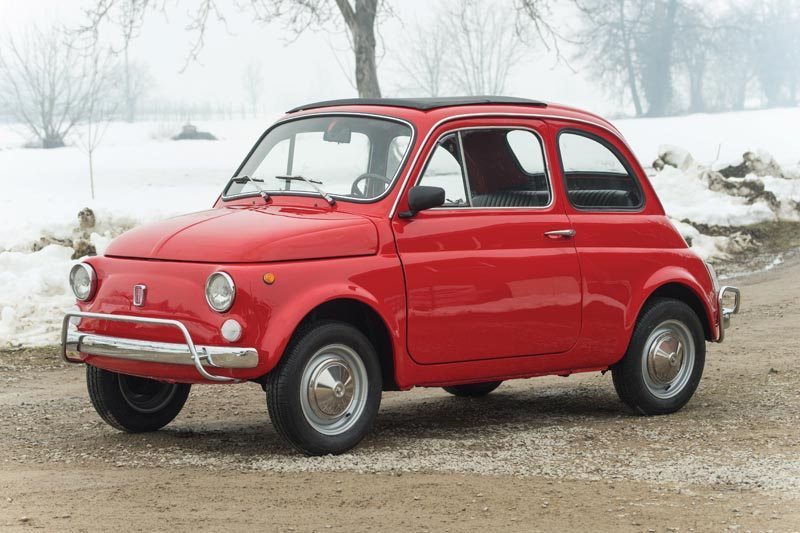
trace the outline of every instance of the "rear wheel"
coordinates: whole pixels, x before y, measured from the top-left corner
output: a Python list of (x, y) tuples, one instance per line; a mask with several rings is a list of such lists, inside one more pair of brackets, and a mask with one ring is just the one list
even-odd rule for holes
[(626, 355), (612, 370), (613, 382), (620, 399), (632, 408), (645, 415), (653, 415), (673, 413), (683, 407), (694, 394), (703, 372), (705, 357), (705, 339), (702, 325), (696, 313), (686, 304), (677, 300), (664, 298), (655, 300), (647, 306), (637, 323)]
[(187, 399), (191, 388), (190, 384), (173, 384), (117, 373), (87, 365), (87, 385), (91, 403), (103, 420), (116, 429), (133, 433), (153, 431), (160, 429), (172, 421), (179, 414)]
[(494, 381), (489, 382), (466, 384), (449, 386), (443, 387), (443, 390), (453, 395), (461, 397), (479, 397), (487, 395), (495, 390), (501, 385), (502, 381)]
[(370, 341), (356, 328), (346, 323), (326, 321), (308, 327), (298, 332), (279, 364), (268, 376), (266, 389), (269, 414), (275, 428), (292, 446), (309, 455), (339, 454), (347, 451), (359, 443), (370, 429), (379, 409), (382, 391), (381, 370), (377, 355)]

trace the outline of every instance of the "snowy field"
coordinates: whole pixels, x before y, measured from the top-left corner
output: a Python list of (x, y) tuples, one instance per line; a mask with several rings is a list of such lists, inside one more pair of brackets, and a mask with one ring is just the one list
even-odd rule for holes
[[(111, 237), (134, 225), (180, 213), (204, 209), (212, 205), (224, 184), (271, 119), (197, 123), (199, 128), (217, 135), (218, 141), (172, 141), (168, 138), (180, 130), (180, 124), (154, 123), (112, 124), (94, 157), (96, 200), (90, 200), (87, 156), (75, 146), (52, 150), (26, 149), (24, 131), (11, 125), (0, 126), (0, 346), (56, 342), (59, 316), (74, 303), (65, 277), (72, 263), (72, 248), (53, 244), (33, 253), (33, 246), (42, 236), (57, 239), (74, 237), (78, 211), (89, 206), (97, 215), (97, 225), (90, 238), (100, 254)], [(662, 154), (668, 164), (651, 178), (668, 213), (701, 256), (718, 260), (726, 258), (730, 244), (727, 237), (708, 237), (681, 221), (722, 226), (738, 226), (771, 220), (800, 218), (800, 145), (795, 124), (800, 123), (800, 108), (654, 119), (615, 121), (646, 168)], [(766, 175), (750, 176), (734, 191), (729, 180), (724, 189), (708, 171), (741, 162), (743, 152), (758, 151), (760, 164), (775, 158)], [(680, 149), (660, 150), (662, 145), (681, 147), (694, 156), (692, 161)], [(769, 175), (778, 164), (784, 177)], [(760, 195), (752, 195), (754, 184)]]

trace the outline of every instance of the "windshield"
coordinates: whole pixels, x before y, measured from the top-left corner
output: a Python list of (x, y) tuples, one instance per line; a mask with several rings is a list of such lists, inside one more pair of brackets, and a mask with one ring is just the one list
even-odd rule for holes
[(319, 189), (340, 199), (372, 200), (381, 196), (391, 187), (408, 150), (412, 134), (411, 126), (394, 120), (358, 116), (319, 116), (299, 119), (276, 126), (262, 139), (226, 188), (225, 197), (247, 194), (259, 194), (259, 188), (270, 194), (298, 194), (320, 195)]

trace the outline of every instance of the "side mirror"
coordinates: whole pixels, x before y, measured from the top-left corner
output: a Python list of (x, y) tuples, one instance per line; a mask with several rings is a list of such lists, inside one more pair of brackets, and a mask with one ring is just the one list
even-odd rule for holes
[(399, 218), (410, 218), (417, 214), (418, 212), (443, 205), (445, 201), (445, 191), (443, 188), (431, 186), (415, 186), (409, 190), (408, 200), (409, 210), (398, 214)]

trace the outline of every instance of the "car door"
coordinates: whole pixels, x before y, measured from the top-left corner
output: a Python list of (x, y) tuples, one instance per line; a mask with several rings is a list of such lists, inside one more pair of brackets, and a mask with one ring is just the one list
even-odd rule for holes
[(393, 229), (406, 280), (408, 316), (407, 345), (413, 360), (428, 364), (559, 353), (569, 350), (577, 340), (581, 325), (581, 277), (576, 251), (571, 238), (571, 227), (560, 198), (554, 195), (541, 134), (546, 125), (539, 121), (512, 122), (500, 120), (472, 121), (468, 127), (452, 126), (430, 138), (435, 139), (411, 180), (412, 184), (440, 186), (446, 190), (446, 205), (417, 213), (412, 219), (393, 218)]

